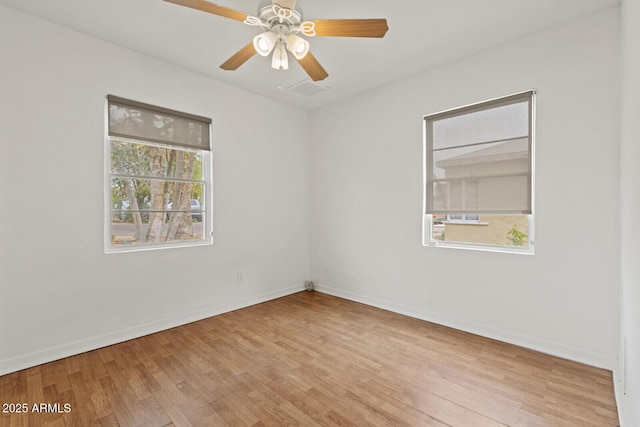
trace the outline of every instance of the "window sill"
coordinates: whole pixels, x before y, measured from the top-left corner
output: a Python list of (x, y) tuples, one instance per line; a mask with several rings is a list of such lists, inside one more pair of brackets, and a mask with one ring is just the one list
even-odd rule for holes
[(460, 222), (450, 221), (448, 222), (443, 222), (444, 225), (450, 224), (451, 225), (462, 225), (481, 226), (487, 226), (490, 224), (486, 222)]
[(485, 245), (469, 243), (462, 243), (438, 241), (431, 240), (425, 243), (423, 246), (451, 249), (461, 249), (466, 250), (490, 252), (526, 255), (534, 255), (534, 249), (532, 245), (528, 248), (511, 246), (503, 246)]
[(213, 244), (213, 238), (202, 240), (178, 242), (165, 244), (147, 244), (129, 245), (109, 246), (105, 247), (105, 254), (124, 253), (138, 252), (158, 250), (204, 246), (209, 246)]

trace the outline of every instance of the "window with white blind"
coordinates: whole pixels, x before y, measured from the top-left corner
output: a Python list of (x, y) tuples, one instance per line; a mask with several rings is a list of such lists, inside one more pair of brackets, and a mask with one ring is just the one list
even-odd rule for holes
[(115, 252), (211, 244), (211, 130), (211, 119), (108, 95), (106, 102), (105, 177), (105, 252)]
[[(424, 165), (425, 169), (424, 194), (424, 244), (431, 246), (458, 246), (533, 253), (534, 116), (535, 110), (535, 94), (533, 90), (509, 96), (438, 113), (424, 116)], [(446, 220), (434, 219), (446, 216)]]

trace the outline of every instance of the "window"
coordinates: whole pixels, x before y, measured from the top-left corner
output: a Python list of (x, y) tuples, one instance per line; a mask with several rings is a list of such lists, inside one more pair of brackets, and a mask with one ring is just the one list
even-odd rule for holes
[(533, 253), (534, 114), (535, 94), (532, 90), (510, 96), (425, 116), (424, 121), (424, 244), (430, 246), (449, 246), (506, 251)]
[(211, 244), (210, 192), (211, 188), (210, 119), (107, 95), (105, 158), (105, 218), (105, 252), (118, 252), (145, 249)]

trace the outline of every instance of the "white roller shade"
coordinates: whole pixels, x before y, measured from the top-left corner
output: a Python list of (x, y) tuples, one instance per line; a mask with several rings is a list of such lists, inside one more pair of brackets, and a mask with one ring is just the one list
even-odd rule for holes
[(425, 116), (426, 196), (426, 214), (457, 213), (532, 214), (532, 183), (533, 145), (532, 131), (533, 103), (534, 91), (529, 91), (508, 97), (444, 112)]
[(210, 129), (211, 119), (125, 99), (108, 95), (109, 113), (108, 135), (114, 137), (127, 138), (191, 148), (202, 150), (210, 150)]

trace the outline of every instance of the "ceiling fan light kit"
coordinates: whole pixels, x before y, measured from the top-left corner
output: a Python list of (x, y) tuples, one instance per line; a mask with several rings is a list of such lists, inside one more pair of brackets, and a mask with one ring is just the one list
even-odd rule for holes
[(301, 11), (295, 8), (296, 0), (272, 0), (272, 4), (261, 8), (257, 16), (247, 14), (202, 0), (163, 0), (165, 1), (243, 22), (247, 25), (261, 27), (265, 31), (253, 38), (253, 43), (248, 44), (222, 64), (221, 68), (225, 70), (235, 70), (255, 54), (266, 57), (272, 55), (272, 68), (279, 70), (288, 70), (288, 55), (288, 50), (314, 82), (327, 78), (328, 74), (311, 53), (309, 42), (298, 34), (309, 37), (320, 36), (383, 38), (388, 29), (386, 19), (335, 19), (303, 21)]
[(258, 54), (265, 57), (269, 55), (275, 47), (277, 39), (275, 33), (268, 31), (258, 35), (254, 38), (253, 43), (255, 49)]
[(287, 48), (292, 55), (298, 60), (303, 59), (309, 51), (309, 42), (306, 40), (298, 36), (293, 34), (289, 34), (286, 40), (286, 44)]
[(272, 68), (279, 70), (288, 70), (288, 57), (286, 52), (286, 48), (284, 42), (278, 41), (276, 47), (272, 56)]

